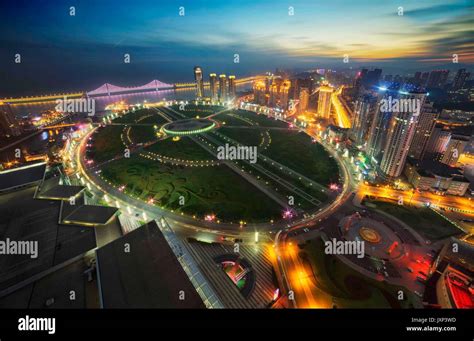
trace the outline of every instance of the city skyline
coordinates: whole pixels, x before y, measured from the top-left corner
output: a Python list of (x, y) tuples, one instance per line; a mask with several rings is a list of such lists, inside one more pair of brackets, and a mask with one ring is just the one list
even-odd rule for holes
[(256, 323), (272, 328), (309, 326), (337, 333), (344, 329), (380, 339), (386, 335), (461, 336), (474, 310), (474, 60), (472, 0), (377, 2), (373, 0), (294, 1), (138, 0), (132, 3), (120, 0), (30, 1), (3, 2), (0, 9), (0, 75), (0, 181), (0, 313), (7, 314), (4, 325), (17, 336), (80, 334), (71, 327), (91, 335), (98, 329), (137, 328), (161, 332), (161, 324), (212, 328), (239, 332)]

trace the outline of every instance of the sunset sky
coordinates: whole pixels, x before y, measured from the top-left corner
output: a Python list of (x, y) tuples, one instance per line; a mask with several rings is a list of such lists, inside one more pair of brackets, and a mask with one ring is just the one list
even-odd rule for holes
[[(67, 82), (66, 87), (75, 88), (89, 85), (90, 89), (105, 82), (138, 83), (155, 78), (165, 81), (191, 80), (193, 65), (201, 65), (206, 72), (231, 72), (241, 76), (276, 68), (348, 67), (342, 63), (344, 54), (349, 55), (351, 66), (376, 65), (386, 68), (406, 70), (427, 69), (450, 63), (453, 54), (458, 54), (460, 63), (474, 63), (474, 6), (472, 1), (402, 0), (375, 0), (287, 1), (271, 0), (267, 1), (243, 0), (209, 1), (198, 0), (186, 1), (119, 1), (3, 1), (0, 10), (0, 55), (1, 71), (8, 79), (21, 77), (29, 82), (29, 87), (58, 87)], [(13, 83), (7, 90), (2, 84), (0, 92), (21, 91), (26, 85)], [(22, 54), (22, 64), (12, 64), (15, 53)], [(125, 53), (131, 54), (131, 64), (125, 65), (122, 59)], [(69, 6), (76, 6), (76, 16), (69, 16)], [(184, 6), (185, 16), (179, 16), (179, 6)], [(236, 52), (240, 57), (240, 64), (233, 63)], [(403, 16), (398, 15), (399, 6), (403, 7)], [(294, 15), (289, 15), (290, 5), (294, 10)]]

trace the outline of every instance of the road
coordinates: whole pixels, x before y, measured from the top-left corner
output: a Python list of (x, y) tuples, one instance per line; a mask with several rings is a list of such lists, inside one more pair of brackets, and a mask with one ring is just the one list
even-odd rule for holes
[(340, 86), (336, 91), (332, 93), (331, 98), (331, 103), (335, 110), (337, 122), (337, 125), (342, 128), (350, 128), (351, 126), (351, 119), (347, 109), (346, 109), (344, 105), (341, 101), (339, 97), (341, 94), (344, 87), (345, 86)]
[(359, 187), (358, 197), (361, 198), (368, 195), (383, 198), (398, 200), (402, 197), (405, 204), (428, 204), (445, 209), (463, 213), (467, 215), (474, 215), (474, 202), (470, 198), (446, 195), (446, 196), (434, 194), (435, 193), (428, 192), (406, 191), (394, 189), (386, 186), (379, 187), (363, 184)]

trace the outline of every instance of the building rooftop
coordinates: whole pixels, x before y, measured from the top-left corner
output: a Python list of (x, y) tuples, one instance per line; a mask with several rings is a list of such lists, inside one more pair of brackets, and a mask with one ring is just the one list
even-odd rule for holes
[[(172, 250), (155, 222), (151, 222), (142, 226), (122, 237), (96, 250), (102, 306), (106, 308), (205, 308), (205, 306)], [(180, 291), (184, 292), (184, 299), (180, 299)], [(127, 244), (129, 248), (129, 253), (124, 249)]]
[(35, 198), (41, 199), (60, 200), (68, 200), (72, 197), (78, 196), (85, 188), (84, 186), (75, 186), (65, 185), (59, 184), (59, 177), (54, 177), (43, 181), (39, 187)]
[[(461, 240), (455, 238), (451, 238), (450, 241), (445, 248), (444, 258), (451, 264), (449, 265), (465, 268), (469, 272), (471, 276), (474, 276), (474, 245)], [(452, 246), (455, 242), (457, 245), (457, 249)], [(452, 251), (457, 250), (457, 252)]]
[(19, 187), (24, 186), (38, 182), (43, 179), (46, 168), (46, 163), (42, 162), (43, 163), (36, 163), (21, 167), (10, 169), (0, 172), (0, 192), (10, 190)]
[(83, 254), (96, 247), (96, 239), (93, 229), (71, 225), (66, 226), (58, 224), (58, 220), (60, 209), (60, 202), (48, 200), (35, 200), (33, 197), (36, 187), (29, 187), (0, 195), (0, 234), (3, 240), (20, 241), (30, 241), (37, 242), (38, 250), (37, 258), (32, 258), (28, 255), (17, 255), (13, 254), (0, 256), (0, 297), (4, 295), (3, 291), (31, 277), (49, 270), (53, 267), (73, 258)]
[(422, 176), (427, 177), (435, 177), (435, 176), (447, 178), (451, 178), (456, 181), (469, 183), (469, 180), (464, 177), (460, 168), (452, 167), (441, 162), (437, 160), (427, 159), (420, 161), (415, 160), (410, 158), (406, 161), (417, 168), (417, 172)]

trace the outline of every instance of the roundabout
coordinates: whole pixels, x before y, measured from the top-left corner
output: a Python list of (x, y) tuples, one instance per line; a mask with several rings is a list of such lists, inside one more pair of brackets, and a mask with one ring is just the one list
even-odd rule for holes
[[(314, 214), (333, 203), (340, 194), (329, 191), (329, 185), (339, 180), (339, 165), (324, 148), (306, 134), (290, 129), (281, 129), (289, 125), (282, 121), (277, 121), (254, 113), (237, 109), (225, 110), (219, 107), (206, 106), (205, 110), (212, 118), (199, 118), (198, 113), (202, 114), (203, 110), (196, 110), (195, 118), (181, 118), (178, 106), (156, 107), (153, 115), (146, 108), (146, 120), (140, 117), (140, 110), (133, 112), (133, 121), (127, 119), (129, 112), (121, 116), (117, 121), (93, 131), (84, 150), (82, 161), (84, 171), (95, 184), (125, 201), (137, 206), (137, 202), (153, 211), (158, 210), (161, 214), (184, 220), (190, 224), (199, 224), (218, 228), (249, 225), (275, 229), (287, 220), (301, 219), (303, 215)], [(236, 145), (256, 145), (259, 149), (258, 161), (254, 166), (245, 160), (221, 160), (216, 157), (216, 149), (225, 143)], [(158, 125), (152, 115), (173, 119)], [(147, 134), (146, 144), (133, 140), (141, 134)], [(132, 128), (135, 133), (124, 136)], [(103, 150), (107, 150), (107, 158), (103, 157)], [(130, 150), (128, 155), (124, 154), (127, 146)], [(187, 117), (194, 115), (187, 110)]]
[(397, 234), (389, 226), (382, 222), (374, 219), (356, 214), (352, 214), (341, 219), (339, 226), (341, 232), (345, 239), (351, 241), (355, 241), (360, 240), (365, 242), (365, 252), (369, 255), (381, 259), (397, 259), (403, 256), (405, 251), (405, 247), (403, 242)]
[(162, 131), (169, 135), (195, 135), (211, 131), (213, 129), (217, 126), (216, 122), (210, 119), (201, 118), (199, 119), (191, 119), (181, 120), (174, 122), (168, 123), (162, 126)]

